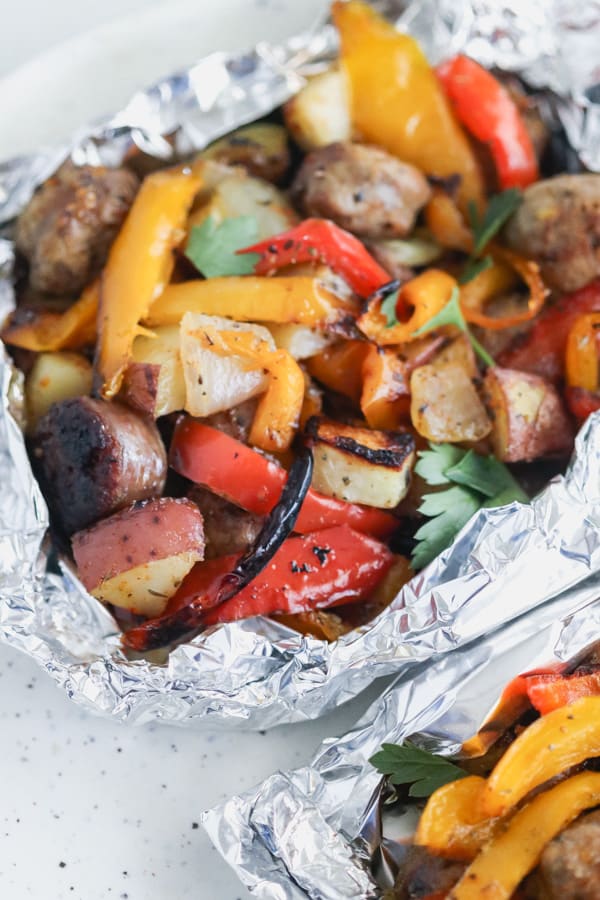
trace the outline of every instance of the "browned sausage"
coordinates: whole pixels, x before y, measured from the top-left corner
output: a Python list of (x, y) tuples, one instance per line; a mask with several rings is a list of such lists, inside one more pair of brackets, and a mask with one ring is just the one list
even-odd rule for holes
[(537, 884), (541, 889), (539, 896), (552, 900), (595, 900), (599, 895), (600, 859), (600, 811), (595, 811), (578, 820), (547, 845), (542, 855), (536, 877)]
[(95, 276), (104, 263), (110, 246), (135, 197), (139, 183), (137, 177), (129, 170), (87, 166), (76, 167), (69, 162), (42, 185), (32, 198), (17, 222), (16, 245), (29, 262), (29, 281), (33, 290), (60, 295), (76, 295)]
[(190, 491), (188, 496), (198, 507), (203, 516), (206, 547), (205, 558), (210, 559), (231, 554), (244, 553), (252, 547), (264, 523), (264, 517), (252, 514), (238, 507), (208, 490), (196, 485)]
[(561, 292), (570, 292), (579, 289), (600, 275), (600, 175), (589, 174), (559, 176), (538, 182), (526, 189), (523, 202), (505, 229), (506, 241), (515, 251), (538, 262), (547, 285)]
[(306, 215), (331, 219), (341, 226), (364, 238), (380, 238), (403, 237), (411, 231), (417, 214), (430, 197), (430, 187), (424, 175), (412, 165), (402, 162), (381, 149), (365, 145), (338, 142), (313, 151), (306, 156), (292, 185), (292, 198)]
[(39, 463), (42, 486), (56, 520), (68, 534), (87, 527), (98, 520), (135, 501), (160, 496), (164, 487), (167, 468), (166, 452), (154, 422), (119, 404), (82, 397), (56, 403), (40, 421), (34, 436), (34, 455)]

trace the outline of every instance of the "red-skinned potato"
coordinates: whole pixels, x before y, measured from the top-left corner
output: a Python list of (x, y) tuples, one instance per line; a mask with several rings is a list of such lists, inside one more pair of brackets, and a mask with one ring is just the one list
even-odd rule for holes
[(183, 409), (185, 402), (185, 386), (180, 351), (180, 330), (178, 325), (158, 327), (154, 329), (155, 337), (139, 336), (135, 339), (132, 350), (132, 360), (125, 371), (121, 391), (121, 397), (128, 405), (147, 413), (155, 418)]
[(204, 558), (204, 533), (202, 516), (195, 504), (185, 499), (162, 498), (135, 504), (127, 509), (121, 511), (72, 536), (72, 548), (80, 579), (87, 590), (98, 599), (149, 617), (159, 616), (183, 579), (195, 563)]
[(496, 367), (487, 372), (484, 382), (486, 400), (493, 422), (491, 438), (495, 455), (504, 462), (531, 461), (535, 458), (569, 454), (573, 445), (573, 427), (558, 393), (552, 384), (540, 376), (515, 370)]

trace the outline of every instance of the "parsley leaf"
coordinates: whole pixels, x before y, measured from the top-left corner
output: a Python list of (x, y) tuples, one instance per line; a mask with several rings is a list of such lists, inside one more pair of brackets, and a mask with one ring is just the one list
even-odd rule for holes
[(382, 745), (382, 749), (370, 759), (370, 763), (381, 773), (387, 776), (394, 785), (411, 785), (408, 792), (410, 797), (428, 797), (438, 788), (448, 783), (465, 777), (468, 773), (447, 759), (421, 749), (408, 740), (401, 745), (386, 743)]
[(481, 219), (474, 201), (470, 202), (468, 208), (470, 224), (473, 232), (474, 242), (473, 256), (478, 257), (489, 242), (500, 230), (521, 203), (523, 198), (522, 192), (516, 188), (512, 188), (491, 197), (484, 214)]
[(388, 328), (397, 324), (398, 322), (396, 314), (396, 305), (398, 298), (399, 291), (397, 289), (387, 296), (382, 302), (380, 308), (381, 313), (386, 316), (387, 321), (385, 327)]
[(458, 485), (454, 485), (446, 490), (424, 496), (419, 511), (432, 518), (418, 529), (414, 536), (418, 542), (412, 554), (412, 563), (417, 568), (423, 568), (449, 546), (456, 535), (471, 517), (482, 505), (481, 498), (478, 494)]
[(419, 511), (430, 519), (416, 531), (415, 537), (418, 542), (412, 554), (413, 565), (418, 569), (426, 565), (448, 546), (473, 513), (483, 507), (499, 506), (513, 501), (528, 502), (528, 497), (505, 465), (493, 456), (482, 456), (472, 450), (466, 451), (449, 444), (430, 444), (429, 450), (419, 452), (419, 459), (414, 470), (431, 486), (449, 485), (445, 490), (423, 495)]
[(456, 466), (467, 452), (457, 446), (450, 444), (435, 444), (431, 443), (429, 451), (417, 451), (419, 459), (415, 466), (415, 472), (420, 476), (430, 485), (448, 484), (450, 480), (445, 473), (446, 469)]
[(256, 264), (260, 258), (259, 254), (250, 253), (236, 256), (236, 251), (255, 243), (259, 237), (256, 220), (251, 215), (225, 219), (221, 224), (217, 224), (212, 216), (208, 216), (201, 225), (192, 228), (185, 253), (197, 269), (207, 278), (230, 275), (244, 275), (252, 273)]
[(458, 279), (460, 284), (465, 284), (476, 277), (482, 272), (489, 268), (493, 265), (493, 259), (489, 254), (480, 259), (470, 257), (463, 271)]
[(475, 351), (487, 366), (494, 366), (495, 362), (491, 356), (474, 336), (471, 332), (461, 310), (460, 303), (460, 293), (458, 287), (455, 286), (447, 304), (423, 326), (414, 332), (414, 336), (419, 336), (437, 328), (448, 325), (454, 325), (467, 335)]

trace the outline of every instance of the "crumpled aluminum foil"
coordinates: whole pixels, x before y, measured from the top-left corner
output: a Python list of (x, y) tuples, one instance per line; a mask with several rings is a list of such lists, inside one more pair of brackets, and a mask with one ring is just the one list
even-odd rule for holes
[(262, 785), (203, 814), (202, 822), (216, 847), (255, 896), (267, 900), (371, 900), (382, 897), (397, 870), (393, 860), (403, 854), (393, 838), (410, 836), (418, 818), (414, 808), (386, 812), (381, 777), (367, 761), (385, 742), (398, 743), (408, 739), (433, 752), (451, 755), (459, 750), (463, 742), (475, 734), (494, 707), (505, 685), (519, 673), (557, 661), (566, 662), (600, 640), (600, 577), (596, 575), (577, 587), (481, 640), (399, 677), (365, 714), (354, 730), (342, 737), (325, 740), (310, 765), (299, 770), (272, 775)]
[[(128, 659), (120, 652), (117, 627), (109, 613), (87, 594), (64, 561), (44, 542), (48, 514), (30, 469), (21, 435), (8, 408), (18, 417), (20, 385), (4, 355), (0, 360), (3, 403), (0, 418), (0, 637), (32, 655), (75, 700), (91, 709), (134, 723), (160, 719), (183, 723), (205, 721), (226, 727), (238, 722), (255, 729), (315, 717), (354, 696), (378, 676), (403, 669), (460, 646), (576, 584), (600, 568), (600, 418), (591, 419), (579, 438), (575, 459), (565, 479), (554, 482), (530, 505), (482, 511), (467, 525), (451, 549), (410, 583), (376, 621), (331, 644), (299, 635), (269, 620), (257, 619), (215, 628), (172, 652), (166, 664)], [(266, 114), (298, 89), (306, 72), (317, 70), (335, 52), (335, 31), (328, 25), (278, 46), (261, 45), (245, 55), (218, 53), (138, 94), (110, 120), (82, 129), (68, 145), (0, 165), (0, 316), (10, 308), (12, 251), (10, 220), (21, 210), (35, 187), (69, 155), (77, 162), (117, 164), (135, 149), (162, 160), (188, 154), (237, 126)], [(487, 64), (524, 72), (537, 85), (561, 89), (557, 104), (572, 112), (580, 108), (583, 86), (591, 84), (589, 72), (568, 67), (564, 48), (597, 32), (594, 2), (574, 11), (556, 4), (502, 3), (478, 0), (457, 5), (451, 0), (415, 0), (406, 6), (399, 0), (380, 0), (378, 6), (421, 39), (433, 60), (463, 48)], [(588, 113), (575, 145), (588, 154), (597, 146)], [(576, 29), (584, 18), (587, 30)]]

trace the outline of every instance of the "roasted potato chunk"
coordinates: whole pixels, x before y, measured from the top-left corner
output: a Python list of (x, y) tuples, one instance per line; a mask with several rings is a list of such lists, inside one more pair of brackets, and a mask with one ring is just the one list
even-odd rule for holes
[(491, 437), (495, 455), (504, 462), (532, 461), (538, 457), (569, 454), (573, 445), (573, 428), (557, 390), (550, 382), (538, 375), (496, 367), (486, 374), (484, 385), (487, 403), (493, 418), (493, 426)]
[(48, 411), (53, 403), (75, 397), (88, 395), (91, 391), (93, 374), (91, 363), (81, 354), (70, 352), (49, 352), (39, 354), (26, 379), (25, 390), (28, 430), (34, 431), (39, 421)]
[(121, 390), (121, 396), (127, 404), (156, 418), (184, 408), (185, 402), (185, 385), (180, 350), (180, 326), (163, 326), (154, 329), (156, 337), (138, 336), (134, 341), (132, 353), (133, 359), (126, 369)]
[(338, 141), (351, 140), (352, 130), (347, 80), (341, 71), (330, 71), (318, 75), (311, 79), (302, 90), (285, 105), (284, 110), (285, 123), (290, 134), (302, 149), (308, 151)]
[(377, 431), (359, 427), (350, 426), (314, 417), (307, 424), (306, 430), (310, 437), (314, 457), (313, 486), (319, 492), (342, 500), (380, 508), (395, 508), (409, 490), (411, 472), (415, 462), (415, 445), (413, 437), (409, 433)]
[(203, 520), (197, 506), (189, 500), (168, 498), (163, 498), (140, 503), (117, 513), (72, 537), (72, 548), (81, 581), (89, 592), (98, 599), (149, 617), (160, 615), (185, 576), (196, 562), (203, 559), (204, 551)]
[(201, 158), (213, 160), (231, 166), (239, 165), (244, 167), (250, 175), (275, 183), (280, 182), (285, 175), (290, 165), (290, 157), (286, 130), (282, 126), (270, 123), (254, 123), (238, 129), (213, 143), (200, 154)]
[(462, 365), (452, 362), (445, 365), (426, 365), (416, 368), (411, 375), (411, 420), (418, 433), (427, 439), (436, 442), (474, 442), (482, 439), (490, 433), (492, 425), (467, 369)]

